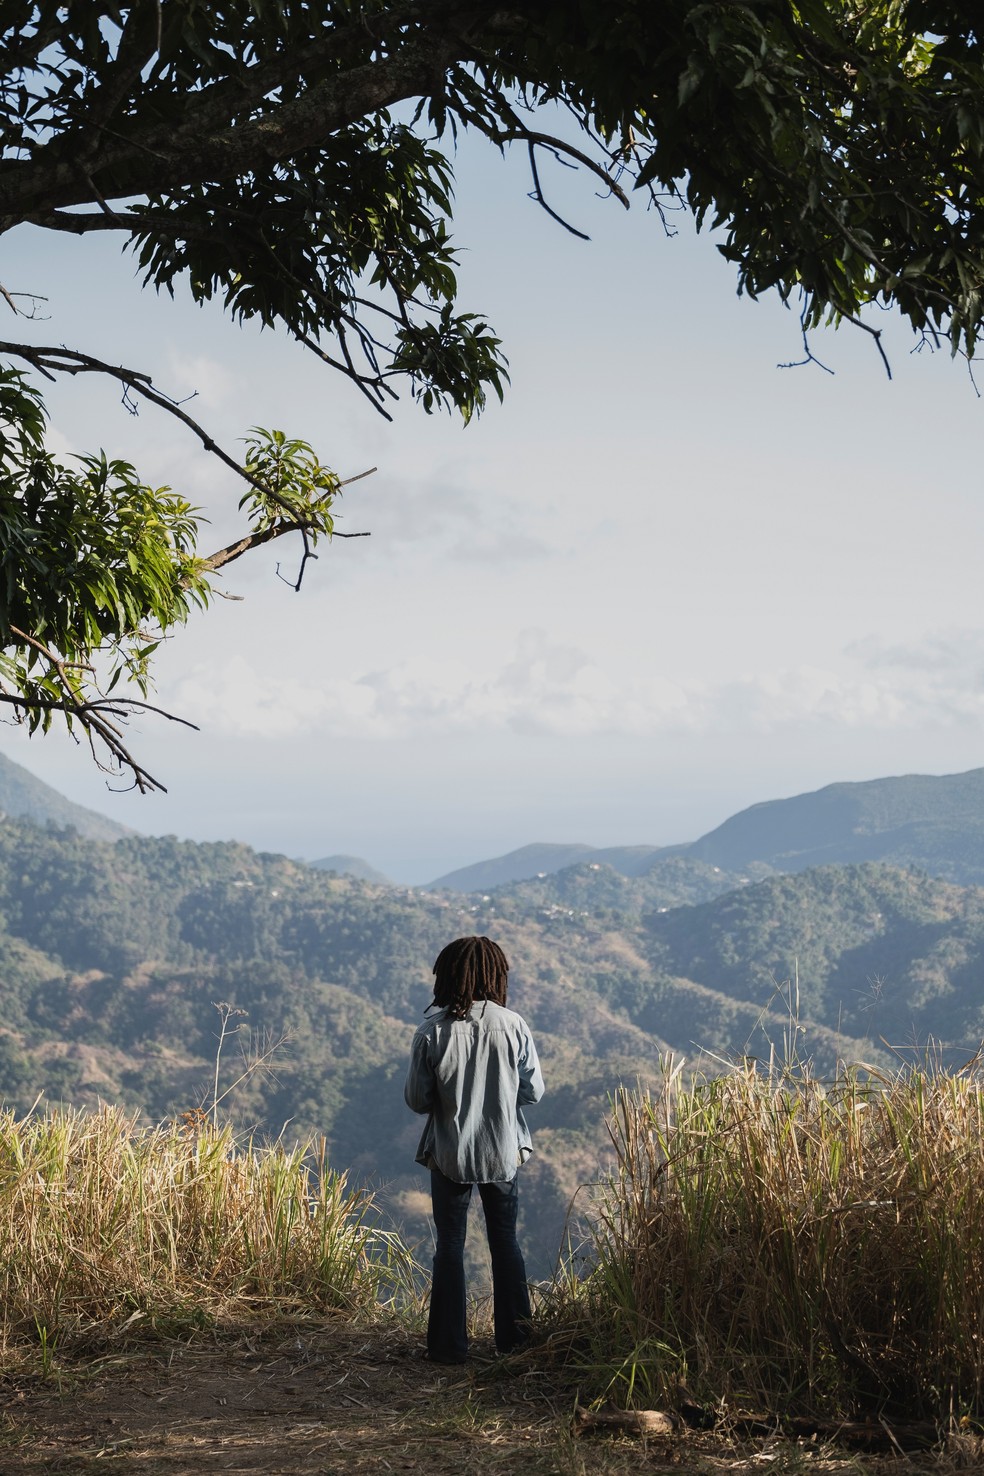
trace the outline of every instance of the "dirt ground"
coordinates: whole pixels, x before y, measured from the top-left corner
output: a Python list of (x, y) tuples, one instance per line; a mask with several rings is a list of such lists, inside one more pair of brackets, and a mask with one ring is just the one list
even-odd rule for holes
[(416, 1472), (439, 1476), (465, 1471), (541, 1476), (620, 1476), (674, 1472), (681, 1476), (723, 1476), (727, 1473), (816, 1473), (830, 1476), (984, 1467), (953, 1452), (944, 1459), (862, 1461), (828, 1447), (764, 1438), (740, 1447), (718, 1436), (686, 1432), (656, 1440), (607, 1435), (574, 1438), (571, 1417), (577, 1391), (528, 1356), (496, 1361), (490, 1343), (476, 1342), (473, 1358), (462, 1368), (440, 1368), (419, 1358), (419, 1340), (400, 1330), (328, 1325), (281, 1342), (241, 1338), (238, 1343), (145, 1348), (92, 1361), (54, 1360), (45, 1378), (0, 1374), (0, 1476), (131, 1472), (138, 1476), (189, 1476), (212, 1472), (339, 1476), (343, 1473)]

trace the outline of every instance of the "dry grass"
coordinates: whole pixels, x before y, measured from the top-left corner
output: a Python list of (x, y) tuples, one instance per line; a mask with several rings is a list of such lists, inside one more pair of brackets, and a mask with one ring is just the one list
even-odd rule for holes
[(117, 1109), (88, 1114), (69, 1110), (20, 1120), (0, 1113), (0, 1342), (6, 1351), (33, 1339), (44, 1352), (67, 1338), (98, 1342), (130, 1328), (172, 1333), (239, 1320), (249, 1322), (371, 1308), (407, 1267), (399, 1244), (370, 1225), (368, 1198), (347, 1189), (344, 1177), (328, 1170), (322, 1149), (261, 1148), (237, 1143), (229, 1130), (215, 1130), (198, 1115), (185, 1124), (143, 1129)]
[[(482, 1325), (469, 1367), (443, 1371), (413, 1356), (421, 1344), (406, 1315), (380, 1316), (378, 1307), (412, 1269), (398, 1244), (371, 1228), (367, 1202), (304, 1150), (255, 1149), (200, 1121), (145, 1130), (118, 1111), (18, 1119), (0, 1114), (0, 1284), (6, 1414), (0, 1434), (3, 1471), (138, 1469), (149, 1473), (244, 1469), (274, 1473), (393, 1468), (589, 1473), (684, 1469), (712, 1476), (759, 1469), (872, 1474), (883, 1468), (811, 1443), (677, 1432), (663, 1440), (574, 1439), (571, 1423), (576, 1384), (533, 1349), (515, 1360), (495, 1360), (488, 1325)], [(731, 1377), (730, 1390), (779, 1387), (762, 1378), (768, 1362), (750, 1346), (747, 1319), (755, 1297), (780, 1292), (775, 1249), (783, 1243), (779, 1207), (788, 1198), (800, 1207), (787, 1221), (806, 1246), (817, 1223), (850, 1226), (866, 1207), (817, 1146), (837, 1120), (854, 1121), (862, 1140), (879, 1112), (895, 1134), (899, 1205), (912, 1132), (900, 1133), (900, 1100), (867, 1084), (818, 1099), (738, 1073), (734, 1079), (687, 1088), (674, 1079), (660, 1097), (620, 1098), (616, 1123), (622, 1173), (606, 1205), (599, 1263), (587, 1282), (571, 1286), (565, 1309), (568, 1342), (601, 1350), (588, 1376), (637, 1396), (653, 1394), (700, 1355), (705, 1382)], [(839, 1182), (841, 1215), (804, 1199), (808, 1164)], [(961, 1450), (952, 1442), (907, 1469), (957, 1469)], [(776, 1129), (786, 1147), (782, 1164), (760, 1157)], [(756, 1279), (739, 1295), (743, 1255), (757, 1262)], [(230, 1336), (186, 1339), (190, 1330), (223, 1328)], [(772, 1230), (745, 1244), (742, 1237), (771, 1216)], [(747, 1187), (759, 1179), (763, 1204), (753, 1209)], [(754, 1321), (759, 1336), (768, 1323), (768, 1307)], [(772, 1345), (782, 1337), (782, 1324), (772, 1321)]]
[(601, 1208), (594, 1267), (583, 1280), (570, 1273), (552, 1315), (555, 1338), (575, 1350), (594, 1388), (630, 1401), (664, 1401), (682, 1379), (702, 1401), (844, 1415), (876, 1411), (953, 1422), (984, 1417), (984, 1089), (976, 1065), (959, 1074), (916, 1070), (891, 1078), (847, 1072), (831, 1084), (780, 1071), (764, 1074), (751, 1064), (714, 1079), (686, 1081), (680, 1069), (668, 1070), (660, 1093), (619, 1096), (612, 1121), (619, 1169)]

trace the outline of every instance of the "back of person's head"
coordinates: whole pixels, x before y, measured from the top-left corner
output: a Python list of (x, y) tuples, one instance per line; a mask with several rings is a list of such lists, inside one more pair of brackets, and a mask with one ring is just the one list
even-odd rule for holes
[(465, 1019), (474, 1000), (482, 1000), (505, 1006), (507, 997), (508, 983), (508, 963), (502, 949), (494, 942), (485, 936), (472, 936), (458, 939), (447, 945), (438, 956), (433, 968), (435, 979), (433, 1004), (442, 1008), (454, 1019)]

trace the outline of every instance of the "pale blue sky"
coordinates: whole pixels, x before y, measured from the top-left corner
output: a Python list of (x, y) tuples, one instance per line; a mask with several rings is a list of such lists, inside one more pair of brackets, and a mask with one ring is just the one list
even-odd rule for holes
[[(345, 494), (343, 527), (373, 535), (325, 549), (297, 596), (274, 577), (276, 557), (292, 568), (297, 555), (283, 545), (231, 570), (226, 584), (245, 601), (219, 604), (174, 639), (159, 665), (159, 700), (202, 726), (200, 735), (148, 720), (131, 734), (140, 754), (169, 787), (168, 796), (111, 795), (81, 749), (4, 729), (3, 750), (69, 795), (145, 831), (241, 840), (302, 857), (354, 851), (399, 879), (418, 880), (534, 840), (662, 844), (693, 838), (747, 804), (845, 779), (966, 769), (982, 763), (984, 624), (979, 569), (984, 530), (980, 445), (984, 414), (963, 367), (942, 354), (913, 356), (904, 327), (882, 318), (896, 379), (889, 384), (869, 340), (849, 328), (816, 337), (815, 352), (838, 372), (775, 367), (800, 355), (797, 319), (777, 302), (738, 301), (733, 271), (684, 219), (672, 240), (638, 202), (629, 215), (565, 171), (553, 187), (591, 243), (566, 235), (527, 199), (524, 166), (469, 142), (457, 163), (464, 304), (488, 313), (511, 358), (512, 391), (469, 430), (405, 404), (387, 427), (353, 389), (291, 344), (138, 290), (132, 261), (107, 239), (71, 241), (23, 229), (5, 240), (0, 276), (6, 288), (47, 294), (51, 321), (21, 326), (38, 341), (63, 343), (148, 371), (171, 393), (200, 392), (192, 410), (229, 447), (255, 422), (307, 437), (341, 474), (380, 468)], [(155, 411), (128, 418), (111, 387), (93, 382), (54, 388), (49, 399), (62, 445), (131, 456), (149, 479), (173, 484), (208, 509), (220, 544), (240, 491), (217, 463)]]

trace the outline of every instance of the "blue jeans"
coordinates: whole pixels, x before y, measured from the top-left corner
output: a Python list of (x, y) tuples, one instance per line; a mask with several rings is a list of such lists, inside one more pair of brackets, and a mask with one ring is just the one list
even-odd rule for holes
[[(437, 1362), (462, 1363), (467, 1355), (466, 1302), (463, 1254), (466, 1238), (468, 1209), (473, 1186), (452, 1181), (435, 1168), (431, 1169), (432, 1208), (437, 1241), (433, 1264), (433, 1277), (427, 1336), (428, 1355)], [(479, 1184), (492, 1267), (495, 1347), (501, 1352), (508, 1353), (528, 1341), (528, 1324), (531, 1312), (524, 1260), (516, 1236), (518, 1205), (518, 1186), (516, 1178), (510, 1181)]]

